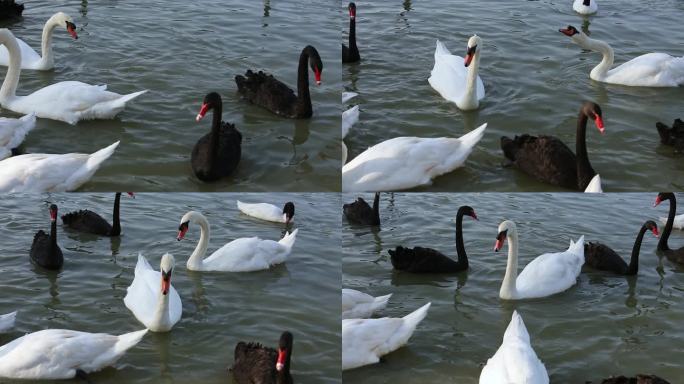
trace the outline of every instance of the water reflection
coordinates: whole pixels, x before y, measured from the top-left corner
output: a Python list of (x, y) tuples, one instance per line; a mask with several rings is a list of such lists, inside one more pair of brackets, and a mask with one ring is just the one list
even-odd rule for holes
[(85, 16), (86, 18), (88, 11), (88, 0), (82, 0), (81, 3), (80, 12), (84, 18)]

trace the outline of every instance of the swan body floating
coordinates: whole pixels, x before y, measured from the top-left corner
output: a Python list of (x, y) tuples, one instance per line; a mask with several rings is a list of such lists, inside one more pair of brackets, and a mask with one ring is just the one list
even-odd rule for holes
[[(673, 228), (680, 230), (684, 230), (684, 214), (680, 214), (682, 215), (678, 215), (674, 216), (673, 223)], [(664, 226), (667, 222), (668, 218), (666, 217), (660, 217), (659, 220)]]
[(298, 229), (288, 233), (279, 241), (265, 240), (256, 237), (236, 239), (226, 244), (204, 259), (210, 238), (210, 227), (206, 218), (200, 212), (190, 211), (181, 218), (177, 240), (182, 240), (189, 228), (190, 223), (199, 225), (201, 233), (200, 240), (187, 262), (187, 269), (198, 271), (214, 271), (247, 272), (269, 269), (273, 265), (284, 263), (289, 255), (295, 242)]
[(356, 22), (356, 6), (354, 2), (350, 2), (348, 6), (350, 24), (349, 35), (349, 45), (348, 47), (342, 44), (342, 63), (352, 63), (360, 61), (360, 54), (357, 46), (356, 39), (356, 30), (355, 26)]
[(290, 202), (287, 202), (282, 209), (272, 204), (266, 203), (244, 203), (238, 200), (237, 203), (237, 208), (243, 213), (249, 216), (268, 221), (288, 224), (292, 222), (295, 211), (294, 203)]
[(647, 53), (611, 69), (614, 62), (614, 50), (605, 42), (591, 38), (571, 25), (568, 28), (558, 30), (567, 36), (571, 37), (572, 41), (585, 49), (602, 53), (604, 59), (590, 72), (590, 78), (596, 81), (627, 86), (660, 87), (677, 87), (684, 84), (684, 57), (674, 57), (664, 53)]
[(591, 180), (584, 191), (586, 193), (603, 193), (602, 185), (600, 175), (596, 174)]
[(373, 146), (362, 153), (343, 166), (342, 175), (343, 188), (344, 192), (359, 191), (393, 191), (412, 188), (418, 186), (430, 184), (433, 178), (452, 171), (463, 165), (475, 146), (481, 139), (487, 126), (486, 123), (459, 138), (436, 138), (398, 137), (384, 141)]
[(234, 355), (234, 362), (230, 370), (237, 384), (293, 384), (293, 380), (290, 372), (291, 358), (293, 343), (293, 336), (290, 332), (286, 331), (281, 334), (277, 350), (254, 342), (246, 343), (241, 341), (236, 345)]
[(343, 212), (348, 221), (352, 223), (364, 225), (378, 226), (380, 225), (379, 206), (379, 199), (380, 195), (378, 191), (375, 194), (372, 208), (364, 199), (360, 197), (352, 203), (344, 204), (343, 207)]
[(342, 289), (342, 319), (366, 318), (370, 317), (374, 313), (385, 308), (392, 294), (376, 297), (367, 294), (353, 289)]
[(588, 15), (595, 14), (598, 10), (598, 6), (596, 0), (574, 0), (573, 5), (573, 10), (578, 13), (584, 15)]
[(485, 91), (483, 83), (478, 74), (480, 58), (481, 39), (475, 34), (469, 39), (465, 58), (451, 54), (444, 44), (437, 40), (434, 57), (435, 63), (428, 81), (431, 86), (446, 100), (456, 104), (460, 110), (476, 110), (479, 106), (479, 101), (485, 97)]
[(12, 150), (20, 146), (29, 132), (35, 128), (36, 124), (36, 117), (33, 112), (18, 119), (6, 118), (0, 117), (0, 160), (4, 159), (12, 155)]
[(504, 221), (499, 225), (495, 251), (502, 249), (505, 239), (509, 241), (507, 268), (499, 295), (501, 299), (509, 300), (541, 298), (565, 291), (576, 284), (578, 277), (585, 262), (584, 251), (584, 236), (580, 237), (576, 243), (571, 240), (567, 251), (555, 253), (546, 253), (537, 257), (528, 264), (519, 275), (517, 271), (518, 261), (518, 237), (516, 225), (511, 221)]
[(12, 379), (52, 380), (59, 379), (69, 379), (102, 369), (112, 365), (124, 355), (126, 351), (138, 344), (146, 333), (146, 329), (117, 336), (101, 333), (91, 333), (59, 329), (47, 329), (25, 335), (0, 347), (0, 377)]
[(15, 2), (15, 0), (0, 0), (0, 20), (8, 20), (21, 19), (24, 8), (24, 5)]
[(346, 110), (342, 112), (342, 138), (345, 138), (349, 132), (352, 126), (358, 122), (359, 118), (359, 106), (357, 105), (351, 108)]
[(684, 152), (684, 121), (676, 118), (671, 128), (660, 121), (656, 123), (656, 127), (659, 134), (661, 143), (664, 145), (673, 146), (676, 151)]
[(354, 92), (342, 92), (342, 103), (346, 103), (347, 102), (358, 95), (358, 93)]
[(42, 230), (40, 230), (35, 234), (30, 251), (30, 258), (32, 262), (41, 267), (50, 270), (59, 270), (63, 265), (63, 254), (57, 243), (57, 220), (58, 208), (56, 204), (51, 204), (49, 210), (51, 225), (51, 229), (49, 235)]
[(635, 240), (633, 247), (629, 265), (612, 249), (606, 245), (598, 242), (591, 242), (585, 243), (584, 249), (585, 261), (585, 265), (589, 266), (597, 270), (606, 271), (621, 275), (637, 275), (638, 269), (639, 255), (644, 234), (648, 229), (658, 238), (658, 228), (655, 222), (648, 220), (642, 226)]
[[(52, 45), (53, 31), (59, 26), (64, 28), (74, 39), (78, 39), (76, 28), (72, 18), (68, 15), (62, 12), (58, 12), (48, 19), (44, 26), (42, 34), (42, 57), (32, 48), (21, 39), (16, 39), (21, 53), (21, 69), (36, 70), (49, 70), (54, 68), (54, 61)], [(0, 65), (5, 66), (9, 66), (10, 60), (10, 55), (6, 47), (0, 45)]]
[(418, 325), (426, 316), (431, 303), (429, 303), (402, 318), (355, 319), (342, 319), (342, 371), (380, 362), (381, 357), (400, 348), (406, 344)]
[(100, 167), (114, 152), (119, 143), (117, 142), (92, 154), (71, 153), (67, 154), (28, 154), (16, 156), (0, 161), (0, 191), (5, 193), (28, 192), (34, 193), (71, 191), (75, 190), (88, 181)]
[(106, 85), (91, 85), (77, 81), (67, 81), (56, 83), (40, 89), (27, 96), (17, 96), (16, 92), (21, 72), (21, 53), (15, 37), (8, 29), (0, 29), (0, 44), (4, 44), (10, 55), (9, 69), (0, 89), (0, 105), (4, 108), (18, 113), (27, 114), (34, 113), (39, 117), (65, 122), (74, 125), (80, 120), (103, 119), (112, 119), (125, 108), (127, 102), (147, 92), (146, 90), (125, 95), (109, 92)]
[(537, 356), (531, 344), (529, 335), (522, 318), (515, 310), (504, 334), (502, 344), (494, 355), (487, 362), (480, 375), (479, 384), (501, 384), (505, 383), (534, 384), (549, 384), (549, 377), (544, 365)]
[(10, 329), (14, 326), (16, 318), (17, 311), (8, 314), (0, 315), (0, 332), (4, 332)]
[[(61, 217), (63, 224), (70, 229), (81, 232), (113, 237), (121, 235), (120, 216), (120, 204), (121, 192), (116, 192), (113, 210), (113, 224), (111, 225), (101, 216), (94, 212), (86, 209), (72, 212), (66, 214)], [(136, 196), (131, 192), (126, 193), (133, 198)]]
[(154, 332), (168, 332), (180, 320), (182, 313), (182, 303), (180, 297), (175, 289), (171, 284), (171, 279), (175, 264), (175, 260), (171, 254), (165, 253), (162, 258), (159, 271), (154, 270), (142, 254), (139, 254), (135, 270), (135, 276), (133, 281), (127, 289), (127, 293), (124, 299), (125, 305), (146, 328)]

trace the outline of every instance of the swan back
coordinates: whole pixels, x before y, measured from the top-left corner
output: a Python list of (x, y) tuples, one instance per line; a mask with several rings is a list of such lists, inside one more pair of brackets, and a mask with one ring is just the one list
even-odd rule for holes
[(267, 221), (284, 223), (288, 220), (284, 210), (272, 204), (266, 203), (245, 203), (238, 200), (237, 205), (238, 209), (244, 214)]
[(287, 234), (277, 242), (272, 240), (266, 240), (256, 237), (236, 239), (224, 245), (202, 261), (201, 270), (212, 271), (247, 272), (269, 269), (272, 266), (285, 262), (291, 251), (295, 241), (298, 229)]
[(8, 314), (2, 315), (0, 315), (0, 332), (4, 332), (13, 327), (16, 319), (17, 310), (13, 312)]
[(353, 289), (342, 289), (342, 319), (363, 318), (369, 317), (375, 312), (385, 308), (392, 294), (376, 297), (367, 294)]
[(359, 119), (359, 106), (357, 105), (351, 108), (346, 110), (342, 112), (342, 138), (344, 139), (353, 125), (357, 123)]
[(18, 119), (6, 118), (0, 118), (0, 160), (11, 156), (12, 149), (19, 147), (24, 140), (26, 136), (36, 125), (36, 117), (33, 113), (24, 116)]

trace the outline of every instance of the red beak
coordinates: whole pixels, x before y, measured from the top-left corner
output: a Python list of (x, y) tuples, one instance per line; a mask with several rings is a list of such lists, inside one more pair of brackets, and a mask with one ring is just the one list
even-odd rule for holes
[(467, 67), (469, 66), (474, 56), (473, 54), (467, 54), (464, 59), (464, 66)]
[(75, 39), (78, 39), (78, 36), (76, 32), (74, 27), (70, 26), (67, 26), (67, 30), (70, 35)]
[(494, 251), (497, 252), (502, 248), (504, 241), (505, 240), (501, 240), (497, 239), (495, 244)]
[(170, 279), (167, 279), (163, 277), (162, 279), (161, 286), (162, 293), (163, 295), (167, 295), (169, 291), (170, 287)]
[(321, 71), (316, 67), (314, 67), (314, 70), (315, 80), (318, 86), (319, 85), (321, 84)]
[(127, 193), (131, 198), (135, 198), (135, 194), (132, 192), (127, 192)]
[(653, 206), (654, 206), (654, 207), (659, 205), (662, 201), (660, 197), (661, 196), (657, 196), (657, 197)]
[(184, 237), (188, 229), (186, 228), (187, 229), (179, 230), (177, 238), (177, 241), (181, 241)]
[(351, 8), (350, 7), (349, 12), (350, 19), (355, 19), (355, 10)]
[(197, 116), (196, 117), (196, 121), (199, 122), (206, 114), (209, 109), (209, 105), (207, 103), (203, 103)]
[(571, 30), (567, 28), (562, 28), (558, 31), (569, 37), (572, 37), (573, 33), (572, 30)]
[(653, 228), (652, 231), (655, 237), (659, 237), (659, 234), (657, 226), (656, 228)]
[(50, 215), (51, 221), (56, 221), (57, 212), (53, 210), (50, 210)]
[(603, 121), (601, 117), (597, 114), (595, 114), (595, 123), (597, 127), (601, 134), (604, 134), (605, 129)]
[(276, 366), (276, 370), (280, 372), (284, 369), (286, 358), (286, 350), (284, 349), (279, 349), (278, 352), (278, 356)]
[(472, 212), (472, 216), (470, 216), (474, 219), (479, 221), (479, 220), (475, 212)]

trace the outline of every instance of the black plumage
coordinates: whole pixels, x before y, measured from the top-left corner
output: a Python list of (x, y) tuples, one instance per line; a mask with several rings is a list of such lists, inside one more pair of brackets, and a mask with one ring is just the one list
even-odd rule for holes
[(0, 0), (0, 20), (9, 20), (21, 18), (24, 9), (24, 5), (16, 3), (15, 0)]
[(676, 214), (676, 199), (674, 194), (670, 192), (660, 192), (656, 199), (655, 205), (659, 205), (663, 201), (669, 200), (670, 206), (667, 220), (656, 249), (666, 256), (668, 260), (678, 264), (684, 264), (684, 247), (676, 249), (671, 249), (668, 242), (673, 226), (674, 218)]
[(350, 20), (349, 33), (349, 45), (348, 47), (342, 44), (342, 63), (352, 63), (360, 61), (360, 54), (357, 46), (356, 39), (356, 7), (355, 3), (351, 2), (348, 6), (349, 16)]
[(380, 225), (379, 209), (379, 193), (376, 191), (372, 208), (363, 198), (359, 197), (355, 202), (343, 205), (343, 212), (348, 221), (353, 223), (365, 225), (378, 226)]
[(646, 230), (651, 230), (658, 237), (658, 228), (655, 222), (649, 220), (643, 224), (635, 240), (632, 251), (629, 265), (612, 249), (606, 245), (598, 242), (593, 242), (585, 243), (584, 247), (585, 265), (589, 266), (595, 269), (622, 275), (636, 275), (638, 271), (639, 254), (643, 238)]
[(660, 138), (662, 144), (674, 147), (677, 151), (684, 151), (684, 122), (680, 119), (676, 119), (674, 122), (672, 127), (669, 127), (661, 122), (657, 122), (656, 125)]
[[(89, 210), (81, 210), (68, 213), (61, 217), (63, 224), (69, 228), (77, 231), (99, 235), (112, 237), (121, 235), (120, 214), (120, 204), (121, 192), (116, 192), (115, 197), (112, 217), (113, 221), (111, 225), (102, 217), (98, 214)], [(130, 192), (129, 196), (134, 196)]]
[(293, 342), (293, 337), (291, 333), (286, 331), (282, 333), (279, 343), (278, 350), (257, 343), (249, 342), (251, 343), (240, 342), (235, 346), (234, 361), (231, 371), (237, 384), (292, 384), (293, 380), (290, 371), (290, 364)]
[(55, 270), (62, 268), (63, 264), (63, 255), (61, 249), (57, 244), (56, 221), (58, 209), (56, 205), (52, 204), (49, 208), (51, 223), (51, 230), (49, 235), (42, 230), (39, 230), (35, 235), (30, 251), (30, 259), (37, 265), (46, 269)]
[[(601, 384), (670, 384), (669, 382), (655, 375), (650, 375), (638, 374), (634, 377), (629, 377), (621, 376), (608, 378), (601, 381)], [(587, 384), (591, 384), (591, 382), (587, 382)]]

